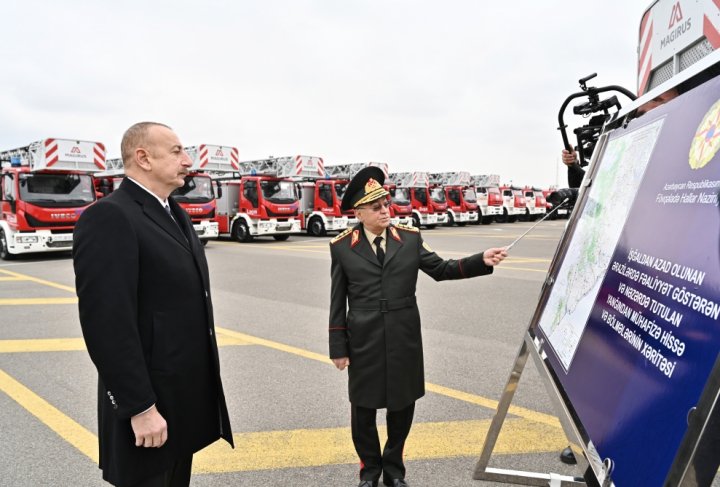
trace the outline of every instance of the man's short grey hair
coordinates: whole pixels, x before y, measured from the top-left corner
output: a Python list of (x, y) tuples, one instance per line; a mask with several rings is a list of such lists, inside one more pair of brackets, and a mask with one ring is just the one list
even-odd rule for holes
[(133, 125), (127, 129), (123, 136), (121, 143), (121, 155), (125, 167), (133, 163), (135, 150), (139, 147), (147, 147), (149, 135), (149, 131), (152, 126), (161, 126), (170, 129), (170, 127), (164, 124), (155, 122), (141, 122)]

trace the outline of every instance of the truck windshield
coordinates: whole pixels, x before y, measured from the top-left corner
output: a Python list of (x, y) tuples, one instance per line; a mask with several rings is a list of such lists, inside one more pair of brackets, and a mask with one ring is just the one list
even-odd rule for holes
[(95, 193), (91, 175), (81, 174), (24, 173), (19, 175), (20, 199), (32, 204), (43, 207), (78, 207), (85, 206), (95, 201)]
[(342, 200), (344, 194), (348, 183), (344, 182), (342, 183), (336, 183), (335, 185), (335, 189), (337, 197), (339, 201)]
[(406, 205), (410, 204), (410, 199), (409, 188), (396, 188), (391, 191), (391, 195), (393, 202), (399, 205)]
[(464, 190), (464, 198), (466, 202), (471, 203), (476, 203), (477, 201), (477, 196), (475, 190), (472, 188), (468, 188)]
[(211, 178), (204, 176), (186, 176), (184, 186), (175, 190), (172, 195), (178, 203), (207, 203), (213, 200), (214, 196), (212, 189)]
[(426, 188), (417, 188), (414, 190), (414, 194), (417, 201), (422, 205), (427, 205), (428, 203), (427, 199), (428, 189)]
[(261, 182), (261, 187), (264, 198), (272, 203), (285, 204), (294, 203), (297, 199), (294, 184), (290, 181), (271, 181), (265, 180)]
[(431, 189), (431, 198), (437, 203), (442, 203), (446, 202), (445, 192), (444, 192), (443, 188), (439, 187)]

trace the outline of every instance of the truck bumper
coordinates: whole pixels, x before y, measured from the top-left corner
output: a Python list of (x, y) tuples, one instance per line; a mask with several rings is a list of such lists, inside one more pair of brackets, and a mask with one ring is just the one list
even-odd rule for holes
[(345, 216), (341, 217), (327, 217), (326, 216), (327, 220), (326, 231), (340, 231), (345, 230), (348, 226), (348, 218)]
[(436, 214), (421, 214), (420, 219), (422, 225), (431, 225), (438, 224), (438, 215)]
[(447, 223), (448, 219), (448, 217), (447, 213), (444, 213), (440, 214), (436, 214), (438, 224), (443, 224)]
[(20, 254), (38, 252), (66, 251), (72, 249), (73, 241), (73, 237), (72, 233), (58, 234), (53, 234), (48, 230), (40, 230), (32, 233), (15, 233), (7, 235), (8, 251), (12, 254)]
[(265, 221), (259, 221), (255, 227), (255, 236), (270, 235), (284, 234), (301, 233), (300, 219), (291, 219), (287, 221), (277, 221), (276, 219), (272, 219)]
[(413, 225), (412, 221), (412, 217), (408, 216), (404, 216), (406, 217), (395, 217), (391, 218), (391, 223), (394, 225), (398, 225), (398, 224), (406, 226), (411, 226)]
[(205, 220), (198, 223), (193, 224), (194, 229), (199, 239), (204, 240), (215, 238), (217, 238), (219, 234), (219, 230), (218, 223), (214, 221)]
[(503, 213), (503, 207), (501, 206), (487, 206), (485, 210), (484, 215), (489, 216), (498, 215), (502, 215)]

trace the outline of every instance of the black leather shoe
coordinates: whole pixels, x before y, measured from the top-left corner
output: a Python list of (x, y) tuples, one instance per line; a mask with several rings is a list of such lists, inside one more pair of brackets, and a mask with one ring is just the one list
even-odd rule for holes
[(384, 484), (388, 486), (397, 487), (409, 487), (409, 484), (403, 479), (392, 479), (390, 484), (386, 482), (388, 481), (384, 481)]
[(577, 461), (572, 450), (568, 447), (567, 446), (560, 454), (560, 459), (563, 463), (572, 465), (577, 463)]
[(373, 481), (369, 480), (361, 480), (358, 486), (359, 487), (377, 487), (378, 485), (378, 481), (376, 480)]

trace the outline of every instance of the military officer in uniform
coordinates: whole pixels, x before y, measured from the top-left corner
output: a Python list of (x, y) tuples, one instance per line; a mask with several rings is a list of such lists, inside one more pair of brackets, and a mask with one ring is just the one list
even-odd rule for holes
[[(359, 172), (349, 184), (342, 201), (343, 210), (354, 209), (360, 223), (331, 240), (331, 301), (329, 325), (329, 341), (330, 357), (338, 370), (348, 368), (352, 439), (361, 462), (359, 487), (376, 487), (382, 473), (384, 485), (399, 487), (407, 486), (402, 455), (404, 445), (412, 424), (415, 401), (425, 394), (420, 319), (415, 293), (418, 269), (437, 280), (463, 279), (492, 273), (493, 267), (507, 256), (505, 248), (495, 248), (458, 260), (443, 260), (425, 244), (417, 228), (390, 225), (388, 193), (383, 187), (384, 172), (376, 167), (367, 167)], [(386, 409), (388, 439), (381, 453), (376, 423), (377, 409)]]

